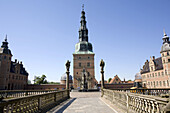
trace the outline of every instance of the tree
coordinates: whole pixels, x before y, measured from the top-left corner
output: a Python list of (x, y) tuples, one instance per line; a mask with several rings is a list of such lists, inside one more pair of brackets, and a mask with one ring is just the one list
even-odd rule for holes
[(131, 81), (133, 80), (129, 80), (127, 81)]
[(31, 84), (31, 80), (28, 80), (28, 84)]
[(46, 79), (46, 76), (44, 75), (40, 76), (42, 77), (38, 76), (35, 76), (35, 77), (33, 81), (34, 81), (34, 84), (47, 84), (48, 83)]
[(58, 82), (48, 82), (48, 84), (61, 84)]
[(108, 81), (108, 83), (113, 79), (111, 78), (109, 78)]

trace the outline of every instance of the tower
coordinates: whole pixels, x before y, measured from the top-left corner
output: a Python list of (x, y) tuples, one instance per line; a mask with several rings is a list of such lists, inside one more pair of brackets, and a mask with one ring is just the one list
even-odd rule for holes
[(11, 50), (8, 48), (7, 35), (4, 42), (2, 42), (2, 45), (0, 49), (0, 89), (7, 89), (8, 85), (8, 77), (10, 72), (11, 60), (11, 56), (12, 58)]
[(159, 53), (161, 53), (162, 61), (164, 76), (164, 78), (165, 76), (167, 81), (165, 81), (168, 86), (169, 86), (170, 76), (169, 78), (170, 70), (170, 45), (169, 36), (167, 36), (167, 35), (164, 30), (164, 37), (162, 38), (163, 42), (163, 44), (161, 48), (161, 52)]
[[(94, 87), (96, 83), (94, 68), (95, 69), (94, 63), (94, 59), (95, 53), (94, 55), (92, 45), (89, 41), (88, 43), (88, 30), (86, 24), (87, 23), (86, 20), (84, 8), (84, 5), (81, 14), (81, 18), (80, 25), (81, 23), (79, 30), (79, 41), (75, 46), (75, 52), (73, 54), (73, 84), (74, 88), (81, 88), (83, 84), (84, 85), (88, 85), (85, 87), (88, 89), (94, 88)], [(87, 82), (84, 84), (82, 83)]]

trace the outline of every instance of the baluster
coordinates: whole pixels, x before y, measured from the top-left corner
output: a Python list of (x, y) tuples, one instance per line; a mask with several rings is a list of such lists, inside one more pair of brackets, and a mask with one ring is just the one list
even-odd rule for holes
[(150, 113), (151, 111), (151, 104), (149, 100), (148, 101), (148, 112)]

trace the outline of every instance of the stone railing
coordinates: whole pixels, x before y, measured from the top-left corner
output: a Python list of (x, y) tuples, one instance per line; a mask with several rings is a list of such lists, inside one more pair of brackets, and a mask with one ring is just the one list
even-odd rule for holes
[(7, 98), (11, 97), (10, 98), (12, 97), (13, 98), (19, 97), (23, 97), (33, 95), (42, 94), (51, 92), (55, 92), (58, 90), (0, 90), (0, 97)]
[(156, 96), (150, 95), (146, 95), (134, 93), (122, 91), (112, 90), (106, 89), (104, 89), (102, 90), (104, 94), (103, 97), (107, 99), (112, 103), (117, 105), (129, 113), (134, 112), (141, 113), (145, 112), (146, 113), (165, 113), (170, 112), (170, 108), (169, 98), (164, 98)]
[(69, 91), (67, 90), (62, 90), (64, 91), (60, 91), (47, 93), (37, 95), (33, 95), (24, 97), (9, 99), (5, 99), (1, 101), (0, 102), (0, 113), (35, 113), (39, 112), (44, 113), (52, 107), (69, 98)]
[(110, 89), (116, 91), (127, 92), (139, 94), (148, 95), (156, 96), (165, 97), (169, 97), (170, 89), (170, 88), (162, 89), (146, 89), (142, 88), (136, 89), (128, 89), (121, 88), (117, 89)]

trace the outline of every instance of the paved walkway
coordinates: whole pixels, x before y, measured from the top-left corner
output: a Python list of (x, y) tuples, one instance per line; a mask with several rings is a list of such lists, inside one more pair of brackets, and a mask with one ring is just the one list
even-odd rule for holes
[(68, 101), (63, 105), (57, 108), (56, 107), (54, 111), (52, 112), (54, 113), (116, 113), (115, 110), (110, 107), (105, 102), (104, 103), (100, 97), (100, 92), (71, 92), (70, 97), (71, 95), (71, 99)]

